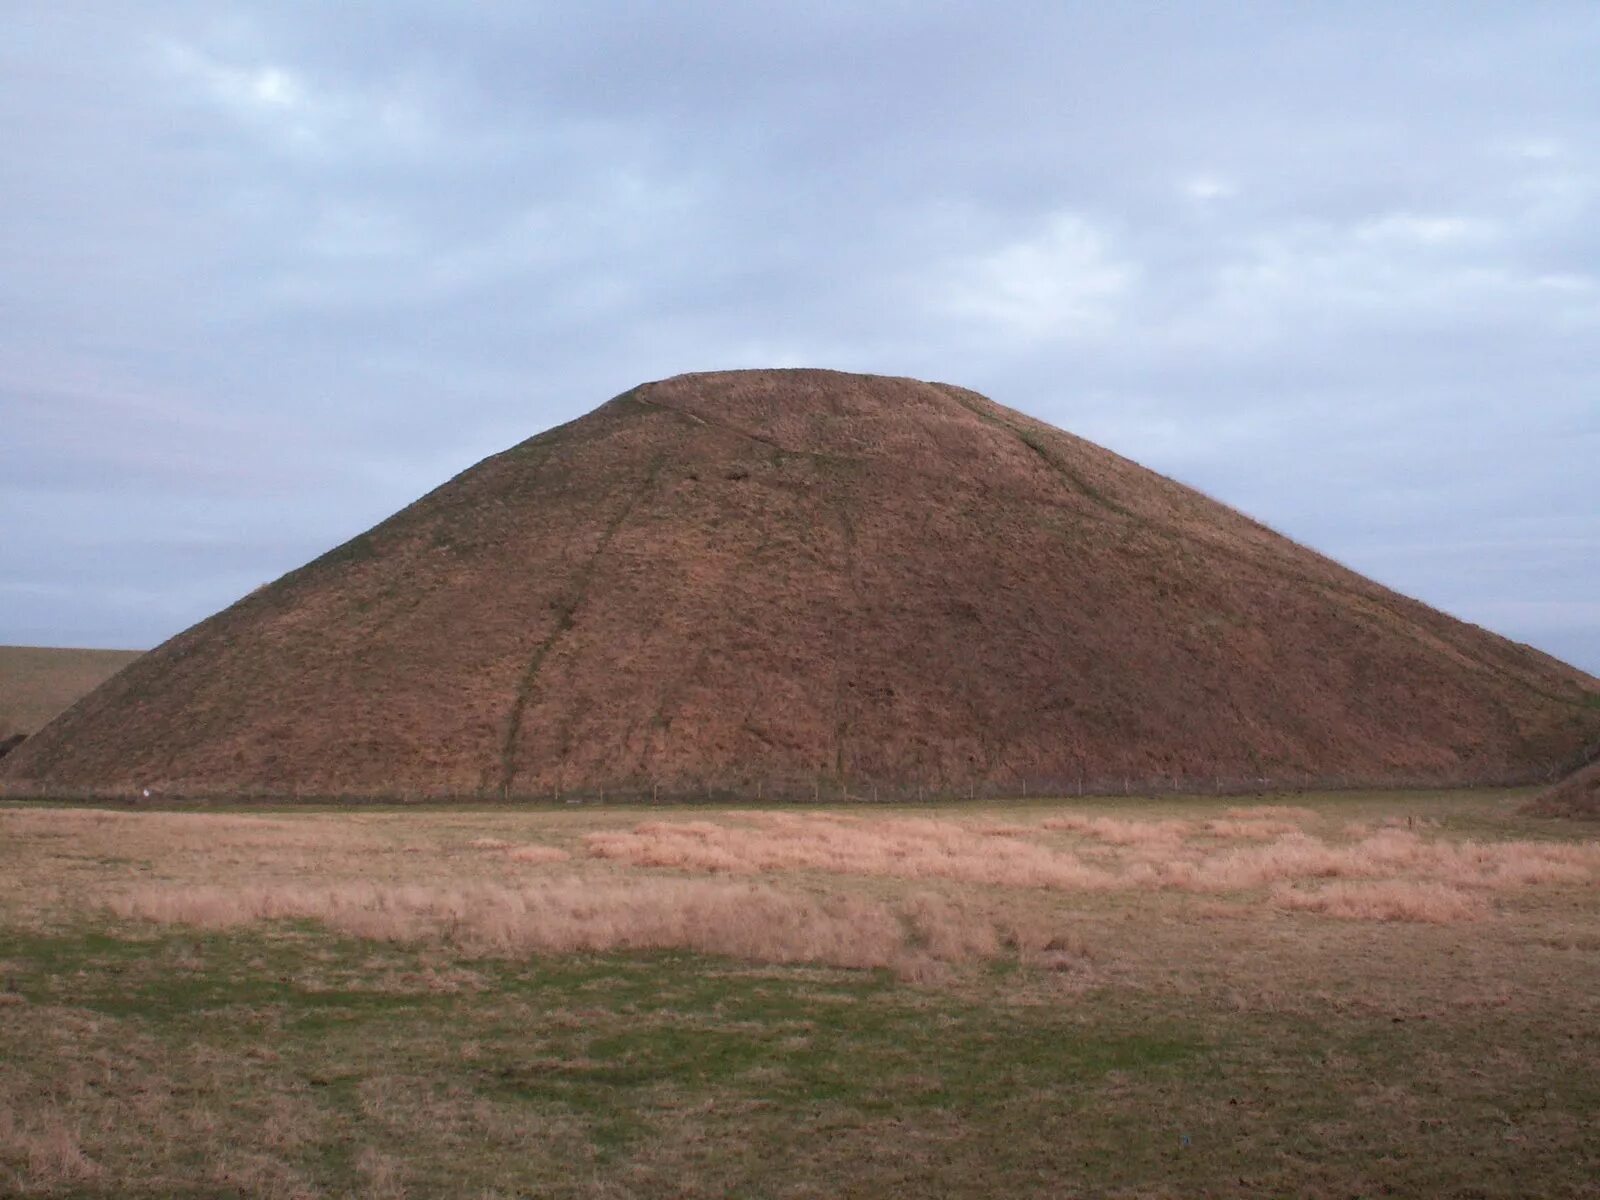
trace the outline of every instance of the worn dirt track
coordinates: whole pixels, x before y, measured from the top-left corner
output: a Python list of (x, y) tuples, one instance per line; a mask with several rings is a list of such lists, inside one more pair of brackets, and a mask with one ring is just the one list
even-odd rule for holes
[(1484, 783), (1543, 779), (1600, 736), (1600, 681), (1531, 649), (1397, 595), (1188, 488), (966, 389), (905, 379), (800, 370), (694, 374), (645, 385), (475, 466), (375, 528), (178, 636), (128, 667), (4, 761), (0, 777), (8, 794), (134, 789), (213, 795), (539, 797), (580, 792), (687, 795), (760, 789), (766, 797), (911, 792), (1240, 782)]

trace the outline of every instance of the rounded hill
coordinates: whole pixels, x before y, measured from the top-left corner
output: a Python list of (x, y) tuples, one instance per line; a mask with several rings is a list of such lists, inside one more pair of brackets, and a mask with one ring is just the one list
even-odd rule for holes
[(541, 797), (572, 793), (793, 796), (1244, 784), (1512, 782), (1545, 776), (1600, 734), (1600, 680), (1383, 588), (1219, 503), (1105, 450), (957, 386), (798, 369), (695, 374), (644, 385), (475, 466), (379, 525), (142, 656), (3, 761), (0, 777), (11, 794), (135, 789), (214, 795)]
[(1590, 763), (1538, 795), (1524, 807), (1523, 811), (1536, 815), (1600, 819), (1600, 747), (1589, 753)]

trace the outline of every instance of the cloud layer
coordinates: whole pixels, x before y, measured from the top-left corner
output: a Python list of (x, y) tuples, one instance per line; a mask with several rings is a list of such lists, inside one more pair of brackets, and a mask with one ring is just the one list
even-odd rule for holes
[(330, 6), (177, 4), (36, 6), (0, 45), (0, 119), (9, 153), (0, 202), (0, 494), (9, 551), (0, 562), (0, 641), (147, 646), (361, 529), (466, 465), (647, 378), (727, 366), (812, 364), (942, 379), (969, 385), (1182, 479), (1400, 589), (1600, 672), (1600, 110), (1600, 13), (1591, 4), (1303, 7), (768, 4), (463, 6), (400, 1)]

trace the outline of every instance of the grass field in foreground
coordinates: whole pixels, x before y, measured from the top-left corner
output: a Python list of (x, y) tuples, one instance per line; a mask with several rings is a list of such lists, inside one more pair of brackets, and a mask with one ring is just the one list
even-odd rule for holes
[(1299, 797), (1256, 806), (1194, 800), (831, 810), (640, 809), (162, 812), (0, 806), (0, 1194), (64, 1196), (809, 1196), (1600, 1195), (1600, 848), (1591, 829), (1515, 816), (1519, 795), (1450, 793)]

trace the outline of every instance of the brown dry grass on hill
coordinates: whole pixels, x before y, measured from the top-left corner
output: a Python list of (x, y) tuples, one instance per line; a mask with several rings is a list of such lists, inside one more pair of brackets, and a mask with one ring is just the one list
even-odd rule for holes
[(139, 651), (0, 646), (0, 740), (18, 733), (31, 735), (141, 655)]
[(1594, 819), (1600, 818), (1600, 760), (1597, 760), (1542, 793), (1529, 803), (1526, 810), (1536, 815)]
[(1534, 778), (1600, 734), (1600, 680), (1391, 592), (1190, 489), (967, 390), (917, 381), (819, 371), (748, 371), (684, 376), (642, 386), (469, 470), (375, 528), (153, 651), (0, 767), (9, 795), (152, 787), (176, 794), (385, 797), (730, 796), (1005, 794), (1289, 781), (1462, 783)]

